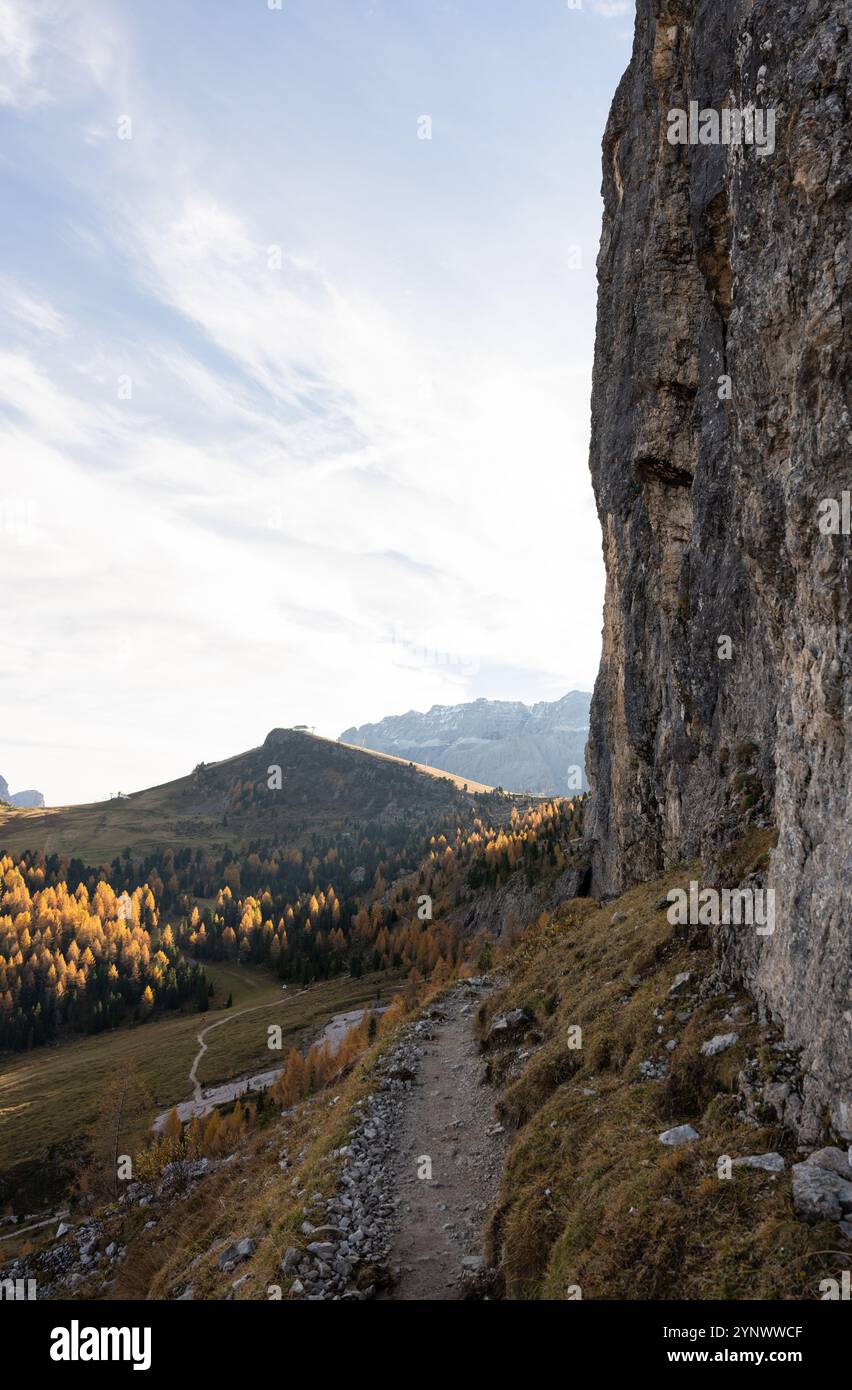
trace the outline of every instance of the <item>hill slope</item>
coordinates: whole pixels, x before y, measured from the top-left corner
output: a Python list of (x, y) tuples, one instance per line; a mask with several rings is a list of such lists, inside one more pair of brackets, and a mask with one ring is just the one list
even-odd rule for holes
[[(162, 845), (209, 849), (217, 845), (236, 845), (256, 839), (283, 838), (297, 844), (317, 828), (330, 833), (352, 822), (362, 824), (370, 820), (397, 824), (439, 816), (471, 804), (473, 792), (487, 790), (470, 783), (469, 794), (461, 791), (462, 780), (435, 775), (433, 769), (411, 767), (392, 758), (343, 747), (333, 741), (278, 728), (270, 732), (261, 746), (214, 764), (200, 764), (192, 773), (170, 782), (105, 802), (35, 811), (0, 809), (0, 847), (14, 854), (28, 849), (77, 856), (90, 864), (104, 863), (131, 847), (136, 854), (150, 852)], [(280, 788), (268, 787), (278, 779), (269, 769), (280, 769)]]
[[(340, 742), (385, 752), (504, 788), (547, 795), (569, 794), (581, 789), (580, 783), (570, 775), (570, 768), (584, 769), (585, 744), (588, 732), (590, 695), (575, 690), (556, 702), (540, 702), (531, 706), (515, 701), (482, 700), (450, 706), (434, 705), (426, 714), (414, 711), (343, 731)], [(582, 789), (587, 788), (583, 772)]]

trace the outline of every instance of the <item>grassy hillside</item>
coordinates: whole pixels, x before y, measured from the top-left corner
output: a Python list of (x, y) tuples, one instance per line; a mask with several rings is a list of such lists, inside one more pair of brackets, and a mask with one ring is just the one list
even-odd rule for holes
[[(746, 1111), (737, 1078), (747, 1069), (753, 1096), (778, 1067), (779, 1038), (757, 1015), (754, 1001), (723, 983), (708, 933), (669, 925), (664, 896), (700, 873), (697, 865), (682, 865), (608, 903), (575, 898), (541, 915), (497, 965), (505, 985), (475, 1016), (511, 1145), (488, 1229), (488, 1252), (512, 1300), (584, 1300), (815, 1299), (820, 1279), (836, 1273), (834, 1225), (806, 1226), (794, 1218), (790, 1192), (791, 1138), (756, 1103)], [(100, 1240), (127, 1244), (131, 1256), (104, 1286), (104, 1271), (87, 1276), (86, 1297), (174, 1297), (190, 1282), (196, 1298), (231, 1298), (234, 1277), (217, 1266), (223, 1245), (250, 1234), (257, 1248), (241, 1268), (238, 1298), (267, 1298), (269, 1286), (282, 1283), (281, 1256), (290, 1245), (304, 1246), (302, 1223), (334, 1188), (354, 1114), (378, 1083), (375, 1067), (405, 1019), (402, 1013), (344, 1078), (250, 1130), (233, 1148), (234, 1158), (187, 1197), (162, 1206), (157, 1229), (148, 1229), (149, 1207), (106, 1211)], [(373, 982), (340, 979), (287, 1001), (309, 1017), (345, 1008)], [(786, 1157), (783, 1173), (738, 1168), (730, 1179), (718, 1177), (717, 1160), (772, 1152)], [(527, 1010), (525, 1032), (503, 1046), (488, 1044), (493, 1015), (511, 1008)], [(222, 966), (217, 989), (235, 974), (243, 990), (234, 1005), (266, 1001), (264, 977)], [(773, 835), (759, 831), (739, 854), (738, 875), (760, 865)], [(679, 1149), (666, 1148), (659, 1140), (661, 1131), (689, 1122), (701, 1137)], [(713, 1057), (702, 1054), (702, 1044), (722, 1032), (737, 1032), (737, 1043)], [(427, 983), (419, 992), (420, 1004), (441, 989)], [(371, 1283), (385, 1274), (371, 1267), (363, 1276)], [(35, 1233), (35, 1246), (49, 1246), (49, 1235)], [(576, 1027), (582, 1030), (581, 1047), (572, 1046)], [(649, 1076), (647, 1062), (664, 1064)]]
[[(190, 774), (161, 785), (133, 793), (125, 799), (43, 810), (15, 810), (0, 806), (0, 848), (12, 853), (35, 850), (74, 856), (90, 864), (105, 864), (128, 848), (141, 855), (161, 846), (203, 848), (275, 838), (301, 844), (316, 828), (329, 833), (350, 823), (386, 819), (397, 822), (436, 816), (471, 803), (473, 794), (490, 790), (470, 783), (465, 794), (463, 779), (366, 750), (356, 749), (308, 734), (274, 729), (260, 747), (213, 764), (201, 765)], [(268, 767), (281, 767), (281, 790), (267, 791)], [(247, 798), (235, 789), (249, 783), (262, 784), (263, 794)]]
[[(662, 899), (670, 887), (687, 885), (697, 868), (686, 864), (601, 906), (590, 900), (573, 901), (529, 930), (507, 964), (510, 983), (482, 1012), (479, 1034), (486, 1040), (492, 1015), (510, 1008), (526, 1008), (532, 1018), (525, 1041), (490, 1052), (492, 1075), (502, 1083), (501, 1117), (514, 1136), (490, 1230), (491, 1257), (501, 1265), (508, 1298), (527, 1299), (583, 1299), (780, 1299), (816, 1297), (835, 1234), (833, 1226), (807, 1227), (793, 1217), (788, 1167), (798, 1159), (789, 1135), (761, 1110), (745, 1117), (736, 1077), (752, 1058), (756, 1080), (769, 1079), (778, 1063), (777, 1035), (758, 1019), (753, 1001), (721, 983), (708, 934), (670, 926)], [(718, 1177), (717, 1160), (770, 1152), (786, 1156), (786, 1171), (777, 1174), (740, 1167), (729, 1180)], [(701, 1139), (676, 1148), (664, 1147), (658, 1134), (681, 1124), (692, 1124)], [(738, 1043), (714, 1057), (702, 1055), (701, 1043), (728, 1031), (738, 1033)], [(759, 861), (769, 841), (766, 832), (752, 840), (746, 860)], [(663, 1063), (662, 1076), (643, 1075), (641, 1063)], [(687, 971), (690, 979), (672, 992), (675, 977)], [(580, 1048), (570, 1046), (576, 1025), (582, 1030)]]
[[(484, 783), (475, 781), (463, 775), (450, 772), (414, 761), (410, 761), (392, 754), (382, 752), (337, 740), (337, 745), (358, 752), (365, 752), (376, 758), (405, 767), (412, 768), (419, 772), (438, 779), (448, 779), (458, 790), (473, 793), (492, 793), (496, 788)], [(535, 796), (525, 793), (520, 794), (524, 801), (535, 800)]]
[[(111, 1078), (129, 1069), (138, 1070), (157, 1102), (149, 1115), (139, 1115), (139, 1138), (159, 1110), (192, 1096), (188, 1073), (198, 1049), (197, 1033), (222, 1016), (229, 1021), (209, 1034), (198, 1076), (202, 1086), (275, 1065), (306, 1035), (320, 1029), (333, 1014), (357, 1007), (381, 994), (386, 1000), (394, 990), (395, 978), (385, 973), (356, 980), (346, 976), (323, 982), (303, 992), (286, 991), (264, 971), (247, 967), (210, 964), (206, 970), (217, 992), (208, 1013), (182, 1015), (139, 1026), (117, 1030), (12, 1057), (4, 1055), (0, 1069), (0, 1172), (83, 1134), (95, 1115), (97, 1099)], [(282, 1026), (284, 1037), (283, 1053), (271, 1053), (267, 1046), (267, 1025), (274, 1021)], [(229, 992), (234, 996), (231, 1011), (223, 1008)], [(238, 1017), (242, 1008), (253, 1011)]]

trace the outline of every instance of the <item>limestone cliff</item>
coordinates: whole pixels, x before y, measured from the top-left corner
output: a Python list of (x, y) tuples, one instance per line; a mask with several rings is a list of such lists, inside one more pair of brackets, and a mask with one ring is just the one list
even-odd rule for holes
[[(725, 953), (802, 1054), (807, 1071), (801, 1133), (815, 1138), (827, 1111), (837, 1133), (852, 1139), (852, 999), (850, 995), (849, 539), (850, 423), (843, 390), (849, 379), (850, 138), (846, 102), (849, 62), (848, 10), (842, 0), (638, 0), (633, 56), (614, 99), (603, 143), (604, 222), (598, 263), (599, 305), (592, 410), (591, 464), (607, 571), (602, 662), (592, 705), (588, 756), (597, 890), (610, 893), (698, 852), (708, 860), (755, 817), (779, 827), (766, 881), (776, 892), (776, 930), (764, 938), (745, 928), (728, 928)], [(723, 110), (774, 120), (774, 142), (721, 141)], [(691, 114), (690, 143), (672, 143), (673, 110)]]
[(21, 809), (43, 808), (45, 803), (43, 794), (37, 790), (29, 789), (15, 793), (11, 793), (6, 779), (0, 774), (0, 802), (4, 802), (10, 806)]
[(414, 711), (343, 731), (340, 741), (376, 750), (508, 790), (565, 796), (588, 787), (582, 772), (588, 732), (590, 695), (574, 690), (555, 702), (542, 701), (530, 706), (517, 701), (479, 699), (455, 705), (434, 705), (426, 714)]

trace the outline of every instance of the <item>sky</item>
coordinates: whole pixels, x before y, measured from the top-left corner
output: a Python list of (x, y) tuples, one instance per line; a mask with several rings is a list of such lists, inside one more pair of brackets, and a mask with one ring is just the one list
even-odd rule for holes
[(600, 209), (600, 143), (611, 98), (631, 53), (634, 0), (280, 0), (0, 0), (0, 576), (7, 624), (0, 678), (0, 771), (14, 791), (37, 787), (54, 806), (153, 785), (260, 743), (270, 728), (304, 722), (327, 736), (385, 715), (482, 697), (533, 702), (592, 687), (599, 663), (603, 592), (600, 534), (587, 466)]

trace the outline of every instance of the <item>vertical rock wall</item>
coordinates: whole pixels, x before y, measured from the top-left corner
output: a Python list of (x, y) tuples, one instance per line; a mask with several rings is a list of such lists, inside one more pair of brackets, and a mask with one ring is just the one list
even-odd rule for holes
[[(599, 299), (592, 410), (591, 466), (602, 529), (607, 576), (602, 662), (593, 700), (588, 754), (597, 891), (614, 892), (679, 860), (713, 852), (758, 817), (780, 830), (767, 881), (776, 891), (776, 930), (765, 938), (744, 927), (726, 949), (756, 994), (804, 1053), (808, 1073), (801, 1132), (814, 1137), (828, 1115), (836, 1131), (852, 1140), (852, 951), (849, 597), (852, 536), (823, 533), (826, 498), (842, 509), (843, 491), (852, 489), (849, 412), (850, 246), (849, 13), (843, 0), (638, 0), (633, 57), (614, 98), (603, 146), (604, 221), (598, 265)], [(774, 112), (774, 145), (670, 144), (668, 112), (708, 107)]]

